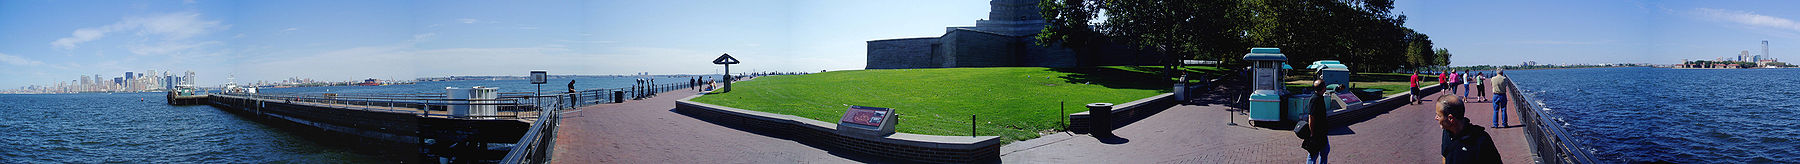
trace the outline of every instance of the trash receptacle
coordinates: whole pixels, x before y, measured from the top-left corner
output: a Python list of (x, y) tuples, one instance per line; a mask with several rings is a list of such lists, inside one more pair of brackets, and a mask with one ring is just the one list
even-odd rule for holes
[(1102, 136), (1110, 136), (1113, 128), (1112, 121), (1112, 114), (1113, 104), (1107, 103), (1092, 103), (1085, 106), (1089, 108), (1090, 134)]

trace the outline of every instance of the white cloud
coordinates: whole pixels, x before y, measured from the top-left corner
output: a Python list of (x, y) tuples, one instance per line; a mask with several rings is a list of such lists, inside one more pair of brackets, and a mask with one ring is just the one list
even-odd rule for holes
[(1746, 25), (1771, 28), (1794, 31), (1800, 31), (1800, 23), (1793, 20), (1779, 17), (1757, 14), (1745, 11), (1741, 11), (1706, 8), (1699, 8), (1692, 11), (1692, 14), (1705, 18), (1737, 23)]
[(281, 31), (282, 32), (288, 32), (300, 30), (299, 28), (295, 27), (293, 28), (288, 28)]
[[(213, 32), (228, 29), (229, 25), (221, 25), (220, 21), (212, 20), (202, 20), (199, 13), (189, 12), (179, 12), (143, 17), (125, 17), (120, 21), (109, 25), (77, 29), (73, 31), (70, 37), (61, 38), (49, 43), (55, 48), (66, 50), (79, 49), (79, 44), (103, 38), (112, 33), (126, 32), (144, 38), (138, 39), (126, 47), (131, 47), (133, 53), (142, 54), (174, 52), (217, 43), (213, 42), (190, 41), (191, 38), (208, 34)], [(150, 45), (144, 42), (155, 42)]]
[(18, 56), (14, 56), (2, 53), (0, 53), (0, 63), (2, 63), (19, 66), (31, 66), (42, 65), (43, 62), (22, 57)]
[(465, 18), (461, 18), (463, 19), (457, 19), (457, 21), (466, 24), (470, 24), (479, 22), (479, 20), (475, 19)]
[(421, 34), (415, 34), (412, 39), (408, 41), (412, 42), (422, 42), (434, 37), (437, 34), (433, 33), (425, 33)]

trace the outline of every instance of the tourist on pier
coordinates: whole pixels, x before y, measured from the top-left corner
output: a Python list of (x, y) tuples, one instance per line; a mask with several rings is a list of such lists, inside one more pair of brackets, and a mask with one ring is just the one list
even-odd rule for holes
[(1475, 95), (1480, 98), (1476, 98), (1476, 102), (1481, 102), (1486, 101), (1487, 95), (1486, 96), (1487, 90), (1484, 81), (1486, 81), (1486, 75), (1478, 71), (1471, 81), (1475, 86), (1476, 91), (1477, 91)]
[(1440, 91), (1444, 90), (1445, 88), (1445, 84), (1446, 80), (1443, 78), (1448, 74), (1446, 74), (1442, 72), (1437, 72), (1437, 82), (1439, 83)]
[(1494, 127), (1505, 127), (1508, 123), (1506, 110), (1507, 100), (1507, 95), (1512, 84), (1509, 79), (1505, 75), (1504, 70), (1497, 70), (1495, 76), (1489, 79), (1488, 84), (1494, 86), (1491, 88), (1493, 92), (1491, 100), (1494, 108)]
[(1455, 87), (1460, 83), (1461, 83), (1458, 77), (1458, 74), (1454, 71), (1448, 71), (1448, 76), (1444, 77), (1444, 78), (1448, 80), (1448, 86), (1443, 86), (1449, 89), (1451, 94), (1453, 95), (1457, 93), (1459, 88)]
[(1468, 97), (1469, 92), (1473, 90), (1469, 90), (1470, 83), (1472, 83), (1470, 79), (1471, 77), (1467, 70), (1465, 70), (1458, 75), (1461, 75), (1457, 78), (1461, 79), (1458, 81), (1460, 82), (1459, 86), (1462, 87), (1462, 97)]
[(1409, 93), (1411, 100), (1412, 104), (1418, 104), (1420, 99), (1419, 91), (1418, 87), (1420, 80), (1418, 71), (1413, 71), (1410, 77), (1410, 88)]
[(1325, 90), (1324, 83), (1322, 80), (1315, 80), (1313, 89), (1315, 96), (1312, 100), (1304, 126), (1296, 130), (1296, 135), (1303, 138), (1302, 148), (1309, 152), (1307, 159), (1307, 163), (1312, 164), (1323, 164), (1327, 163), (1327, 156), (1330, 150), (1327, 134), (1331, 126), (1326, 115), (1327, 111), (1325, 104), (1325, 100), (1326, 96), (1333, 96)]
[(1435, 113), (1437, 123), (1444, 129), (1441, 141), (1440, 153), (1443, 158), (1443, 163), (1501, 163), (1499, 155), (1490, 135), (1485, 132), (1483, 127), (1471, 124), (1466, 117), (1462, 98), (1454, 95), (1445, 95), (1440, 97)]

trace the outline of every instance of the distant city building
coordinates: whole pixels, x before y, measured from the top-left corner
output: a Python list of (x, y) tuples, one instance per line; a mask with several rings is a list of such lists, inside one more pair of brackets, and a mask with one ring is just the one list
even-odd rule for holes
[(1736, 61), (1745, 62), (1749, 61), (1750, 59), (1748, 50), (1742, 50), (1738, 56)]

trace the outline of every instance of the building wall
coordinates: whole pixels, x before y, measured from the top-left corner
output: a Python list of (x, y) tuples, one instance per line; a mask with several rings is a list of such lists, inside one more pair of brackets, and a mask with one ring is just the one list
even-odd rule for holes
[(868, 48), (866, 69), (893, 69), (916, 68), (928, 68), (935, 67), (933, 59), (933, 51), (935, 44), (939, 44), (939, 39), (934, 37), (916, 38), (901, 39), (879, 40), (868, 41)]
[(1013, 37), (992, 33), (970, 30), (955, 30), (945, 35), (940, 39), (943, 43), (941, 48), (947, 49), (946, 53), (940, 55), (948, 58), (946, 65), (954, 67), (991, 67), (1020, 66), (1019, 53), (1022, 48), (1020, 43)]

